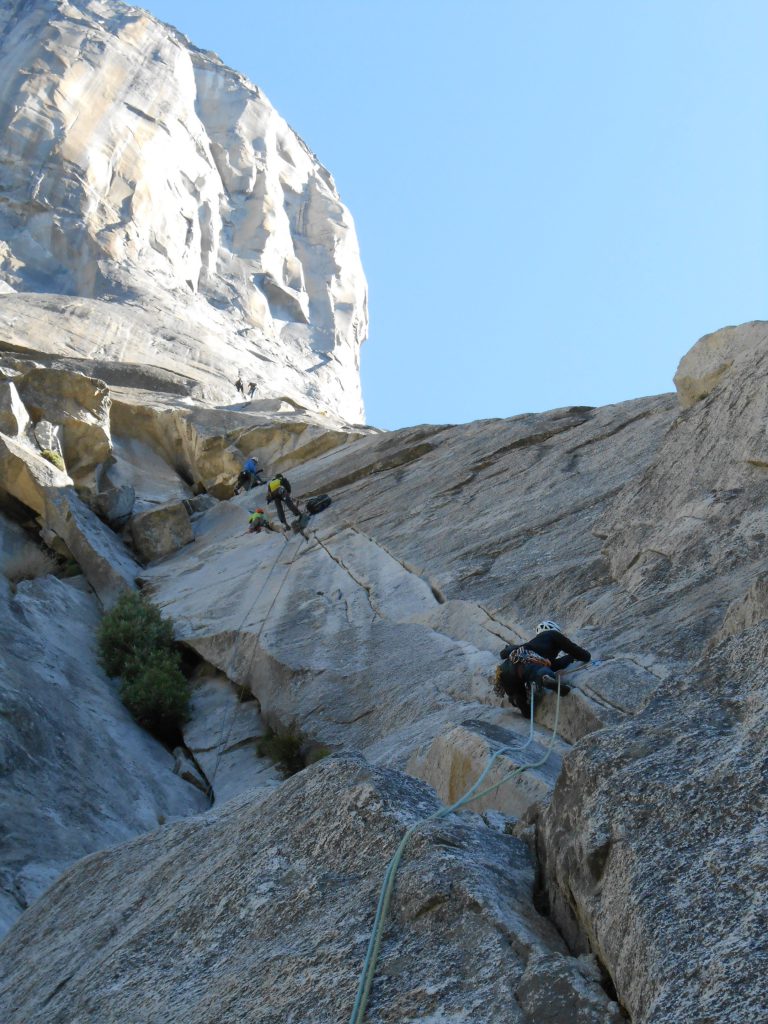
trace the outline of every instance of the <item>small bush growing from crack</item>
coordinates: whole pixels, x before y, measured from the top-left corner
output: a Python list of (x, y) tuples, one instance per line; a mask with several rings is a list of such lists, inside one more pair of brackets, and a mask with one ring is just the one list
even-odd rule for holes
[(307, 738), (294, 727), (290, 727), (286, 732), (278, 733), (270, 728), (258, 744), (257, 749), (259, 756), (269, 758), (282, 768), (286, 775), (294, 774), (329, 755), (332, 751), (328, 748), (321, 746), (315, 746), (307, 752)]
[(3, 566), (3, 573), (11, 582), (14, 586), (23, 580), (30, 580), (53, 573), (57, 570), (58, 564), (55, 558), (46, 551), (32, 544), (28, 544), (5, 562)]
[(63, 472), (66, 472), (65, 462), (61, 455), (56, 451), (49, 449), (43, 449), (41, 452), (41, 456), (52, 464), (58, 469)]
[(123, 596), (103, 619), (99, 630), (98, 641), (99, 658), (107, 674), (122, 677), (120, 692), (121, 699), (139, 722), (153, 732), (165, 732), (181, 725), (187, 718), (191, 687), (180, 669), (180, 656), (174, 645), (172, 624), (161, 616), (158, 610), (138, 594), (130, 593)]
[(283, 733), (278, 733), (270, 728), (258, 744), (257, 749), (259, 756), (269, 758), (290, 775), (300, 771), (306, 766), (302, 750), (302, 737), (300, 733), (292, 728)]

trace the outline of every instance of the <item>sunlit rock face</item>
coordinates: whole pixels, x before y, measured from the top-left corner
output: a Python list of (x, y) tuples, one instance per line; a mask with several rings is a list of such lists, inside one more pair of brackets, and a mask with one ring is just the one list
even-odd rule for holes
[[(765, 983), (756, 954), (764, 933), (763, 818), (768, 678), (768, 558), (766, 554), (768, 342), (749, 326), (736, 353), (706, 393), (684, 410), (674, 393), (595, 409), (579, 406), (454, 426), (424, 425), (387, 433), (322, 428), (329, 417), (276, 409), (208, 409), (186, 403), (185, 378), (134, 366), (103, 365), (114, 454), (101, 482), (134, 495), (133, 522), (159, 503), (184, 507), (195, 540), (139, 568), (119, 535), (96, 517), (71, 479), (41, 456), (36, 427), (0, 439), (0, 489), (20, 524), (40, 515), (46, 544), (62, 543), (104, 604), (134, 583), (170, 619), (193, 673), (193, 707), (173, 764), (196, 798), (210, 792), (212, 811), (158, 830), (159, 814), (136, 820), (118, 804), (105, 810), (134, 841), (92, 856), (53, 881), (68, 860), (29, 843), (14, 852), (5, 884), (7, 923), (28, 902), (0, 949), (0, 1019), (15, 1024), (124, 1020), (165, 1021), (172, 1011), (200, 1024), (228, 1018), (319, 1023), (348, 1019), (381, 883), (404, 829), (438, 805), (456, 800), (490, 768), (471, 808), (427, 827), (407, 849), (396, 880), (368, 1012), (369, 1021), (519, 1021), (526, 1024), (741, 1024), (763, 1019)], [(526, 640), (543, 617), (554, 617), (593, 658), (566, 676), (570, 694), (537, 698), (532, 726), (491, 687), (502, 644)], [(333, 502), (299, 533), (247, 533), (248, 512), (266, 498), (264, 486), (232, 496), (233, 473), (251, 452), (267, 470), (286, 470), (296, 502), (327, 491)], [(9, 357), (5, 372), (20, 396), (9, 426), (44, 413), (51, 427), (57, 407), (34, 400), (42, 374)], [(287, 780), (268, 762), (270, 730), (303, 751), (329, 755)], [(15, 807), (24, 807), (29, 777), (17, 772), (6, 789)], [(37, 591), (22, 584), (9, 613), (12, 629)], [(691, 379), (707, 378), (706, 343), (686, 361)], [(103, 834), (95, 816), (82, 827), (93, 850)], [(23, 668), (9, 660), (8, 686), (23, 689)], [(50, 806), (37, 795), (30, 805), (40, 816)], [(93, 394), (80, 380), (84, 415)]]
[[(328, 410), (353, 423), (364, 420), (358, 373), (359, 347), (367, 333), (366, 289), (352, 218), (338, 197), (332, 178), (255, 85), (144, 12), (109, 0), (10, 0), (0, 11), (0, 294), (23, 320), (27, 292), (73, 296), (97, 301), (78, 306), (74, 320), (94, 321), (90, 335), (100, 334), (99, 357), (154, 363), (206, 380), (255, 382), (259, 396), (288, 394), (310, 408)], [(44, 312), (58, 330), (82, 333), (74, 322), (61, 324), (56, 302)]]

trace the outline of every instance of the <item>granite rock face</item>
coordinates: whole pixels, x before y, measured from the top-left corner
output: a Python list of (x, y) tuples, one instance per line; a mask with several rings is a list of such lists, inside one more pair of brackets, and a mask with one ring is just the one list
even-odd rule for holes
[(195, 674), (189, 720), (183, 727), (184, 743), (204, 774), (210, 789), (221, 803), (246, 790), (252, 792), (257, 789), (267, 792), (282, 782), (284, 774), (269, 758), (259, 755), (260, 743), (269, 731), (261, 715), (257, 701), (241, 699), (248, 693), (242, 688), (237, 688), (223, 675), (203, 663)]
[[(47, 900), (28, 911), (4, 948), (4, 983), (0, 989), (0, 1009), (7, 1024), (64, 1024), (74, 1020), (156, 1022), (178, 1016), (197, 1024), (226, 1018), (266, 1024), (280, 1021), (336, 1024), (350, 1014), (377, 895), (389, 855), (407, 827), (439, 806), (428, 787), (391, 770), (373, 768), (358, 756), (331, 757), (290, 780), (265, 800), (246, 794), (214, 812), (89, 858), (65, 874)], [(617, 1024), (618, 1008), (602, 991), (594, 967), (569, 956), (556, 930), (532, 908), (535, 868), (523, 842), (454, 818), (430, 825), (414, 839), (401, 869), (399, 894), (366, 1018), (369, 1022), (429, 1020), (491, 1022), (532, 1020), (517, 1006), (520, 998), (544, 1015), (534, 1019), (555, 1020), (558, 1007), (574, 1004), (573, 1024)], [(538, 956), (557, 977), (553, 998), (532, 980), (528, 968)], [(44, 947), (39, 945), (38, 930), (45, 919), (50, 932)], [(36, 949), (40, 957), (34, 972), (28, 970)]]
[(332, 178), (253, 84), (145, 12), (111, 0), (12, 0), (0, 12), (0, 160), (4, 169), (0, 199), (0, 279), (13, 290), (2, 296), (1, 321), (28, 346), (75, 355), (82, 338), (85, 354), (158, 365), (186, 373), (235, 397), (233, 379), (256, 383), (260, 397), (289, 394), (310, 407), (332, 411), (351, 423), (364, 420), (358, 374), (359, 347), (367, 333), (366, 287), (351, 216), (338, 197)]
[[(767, 445), (768, 335), (765, 323), (725, 329), (701, 340), (680, 364), (675, 395), (455, 426), (422, 426), (386, 434), (349, 425), (363, 419), (356, 360), (366, 329), (365, 290), (351, 221), (325, 171), (254, 86), (144, 12), (109, 0), (13, 0), (0, 9), (0, 512), (0, 548), (7, 559), (36, 531), (55, 550), (79, 563), (103, 607), (133, 585), (140, 570), (117, 531), (133, 515), (133, 535), (170, 508), (183, 528), (144, 552), (143, 589), (173, 621), (188, 666), (198, 660), (191, 716), (169, 755), (136, 731), (92, 657), (98, 605), (89, 588), (48, 577), (13, 589), (1, 578), (3, 787), (2, 909), (5, 925), (27, 907), (0, 950), (0, 1015), (11, 1024), (168, 1020), (339, 1021), (349, 1012), (383, 868), (407, 825), (467, 790), (491, 755), (498, 755), (488, 789), (470, 811), (428, 828), (412, 845), (398, 878), (369, 1020), (543, 1024), (751, 1024), (761, 1018), (765, 904), (763, 839), (768, 593)], [(595, 657), (568, 675), (570, 695), (538, 699), (532, 727), (491, 686), (501, 646), (528, 638), (541, 618), (554, 618)], [(237, 470), (253, 454), (268, 474), (288, 470), (297, 500), (328, 491), (334, 504), (310, 522), (306, 536), (245, 533), (248, 511), (265, 500), (263, 488), (232, 498)], [(270, 730), (331, 756), (287, 781), (259, 749)], [(156, 831), (162, 820), (203, 809), (210, 786), (212, 812)], [(67, 473), (41, 458), (41, 447), (64, 454)], [(238, 375), (254, 395), (234, 391)]]
[[(0, 752), (0, 931), (5, 932), (26, 907), (32, 904), (65, 867), (87, 854), (156, 828), (165, 820), (203, 810), (209, 802), (201, 794), (172, 774), (173, 758), (134, 723), (119, 700), (116, 685), (105, 677), (94, 654), (94, 638), (100, 610), (98, 601), (75, 584), (51, 576), (20, 584), (14, 597), (4, 577), (0, 576)], [(3, 535), (14, 532), (1, 523)]]
[[(221, 504), (195, 523), (196, 543), (144, 572), (145, 589), (178, 626), (178, 637), (235, 681), (252, 689), (269, 724), (297, 728), (326, 745), (356, 747), (387, 763), (403, 766), (442, 733), (469, 719), (502, 718), (524, 727), (518, 715), (498, 708), (490, 683), (501, 646), (526, 636), (540, 618), (557, 614), (576, 639), (611, 661), (574, 677), (575, 690), (561, 709), (560, 731), (569, 742), (645, 705), (674, 661), (656, 657), (645, 667), (641, 648), (601, 647), (607, 623), (594, 624), (614, 586), (593, 529), (620, 489), (648, 466), (677, 410), (672, 396), (595, 410), (570, 410), (456, 427), (419, 428), (363, 438), (294, 468), (290, 476), (297, 498), (330, 490), (335, 504), (312, 520), (310, 541), (243, 534), (248, 511), (264, 492), (256, 491)], [(554, 701), (544, 698), (536, 720), (549, 725)]]
[[(718, 1008), (713, 1019), (736, 1022), (754, 1019), (758, 972), (747, 972), (745, 1016), (725, 990), (737, 974), (727, 936), (744, 955), (752, 940), (734, 915), (750, 872), (759, 871), (760, 854), (749, 837), (759, 832), (760, 726), (765, 710), (758, 683), (717, 660), (700, 661), (715, 644), (743, 641), (758, 666), (766, 665), (764, 654), (743, 631), (764, 618), (766, 565), (757, 545), (734, 550), (731, 537), (754, 531), (767, 497), (751, 456), (762, 434), (765, 350), (757, 349), (705, 398), (681, 413), (672, 395), (597, 410), (575, 409), (460, 427), (424, 427), (355, 441), (291, 472), (296, 496), (329, 490), (335, 504), (310, 524), (310, 542), (236, 536), (236, 498), (200, 519), (196, 545), (144, 574), (152, 596), (179, 624), (179, 637), (255, 695), (266, 720), (336, 746), (358, 746), (374, 762), (401, 766), (431, 782), (445, 801), (456, 798), (474, 779), (492, 751), (525, 744), (525, 723), (491, 692), (490, 679), (502, 643), (529, 635), (537, 619), (552, 616), (598, 657), (598, 665), (570, 676), (575, 688), (561, 704), (557, 750), (544, 768), (519, 777), (480, 806), (535, 822), (547, 901), (573, 952), (596, 954), (633, 1022), (706, 1021), (709, 1005)], [(720, 847), (733, 857), (722, 823), (746, 852), (744, 866), (716, 906), (722, 966), (691, 948), (688, 916), (669, 912), (679, 890), (694, 907), (697, 932), (707, 931), (707, 871)], [(521, 757), (530, 761), (541, 754), (554, 721), (554, 698), (548, 694), (537, 708), (533, 742)], [(734, 742), (748, 764), (742, 800), (707, 782), (723, 773), (739, 786), (731, 767)], [(666, 560), (648, 563), (634, 556), (648, 545), (642, 530), (651, 532), (655, 552), (666, 542)], [(728, 500), (705, 501), (690, 519), (692, 497), (725, 487)], [(754, 706), (754, 721), (727, 726), (736, 708)], [(689, 812), (701, 799), (701, 835), (691, 836)], [(520, 762), (514, 752), (502, 758), (491, 782)], [(203, 579), (220, 598), (201, 606)], [(654, 938), (658, 915), (664, 915), (662, 944)], [(673, 1000), (670, 995), (676, 977), (685, 979)]]
[[(763, 623), (723, 643), (691, 674), (632, 721), (588, 738), (572, 753), (539, 826), (538, 847), (555, 920), (572, 949), (594, 952), (606, 966), (635, 1024), (759, 1021), (765, 1012), (766, 809), (765, 804), (765, 752), (768, 735), (765, 694), (768, 683), (768, 626)], [(691, 948), (692, 935), (707, 935), (700, 948)]]
[[(138, 433), (157, 461), (130, 464), (179, 476), (180, 452), (260, 451), (261, 436), (273, 470), (284, 438), (295, 498), (330, 491), (334, 503), (308, 525), (309, 538), (245, 534), (248, 510), (264, 498), (262, 489), (198, 507), (190, 521), (196, 541), (142, 571), (144, 590), (175, 623), (178, 640), (206, 663), (184, 738), (216, 797), (210, 826), (218, 849), (252, 849), (259, 878), (274, 878), (280, 915), (306, 892), (330, 896), (315, 806), (334, 835), (335, 860), (357, 865), (350, 890), (362, 907), (362, 886), (371, 898), (397, 839), (380, 818), (366, 814), (378, 839), (376, 867), (341, 819), (351, 758), (331, 758), (286, 782), (258, 756), (258, 739), (267, 727), (335, 751), (359, 750), (390, 796), (425, 779), (446, 802), (459, 796), (503, 747), (489, 786), (528, 764), (461, 817), (484, 885), (496, 884), (511, 830), (536, 854), (539, 869), (518, 905), (516, 883), (502, 871), (501, 891), (489, 896), (507, 944), (498, 969), (484, 937), (477, 938), (491, 975), (455, 937), (478, 934), (461, 917), (466, 884), (450, 874), (434, 905), (429, 895), (447, 879), (439, 856), (414, 883), (406, 865), (397, 886), (370, 1018), (482, 1020), (485, 1006), (499, 1019), (616, 1023), (621, 1011), (636, 1024), (745, 1023), (759, 1018), (759, 974), (743, 967), (761, 941), (755, 925), (764, 911), (762, 888), (746, 886), (760, 876), (760, 750), (764, 742), (764, 629), (768, 566), (754, 537), (766, 496), (754, 454), (762, 433), (766, 353), (759, 348), (733, 366), (707, 396), (681, 412), (674, 394), (599, 409), (573, 408), (459, 426), (424, 426), (387, 434), (307, 436), (296, 413), (254, 413), (221, 432), (217, 411), (192, 410), (185, 421), (206, 444), (183, 447), (158, 427), (167, 414), (157, 393)], [(295, 995), (296, 947), (308, 958), (306, 989), (318, 1003), (317, 1020), (339, 1018), (343, 991), (351, 1001), (359, 957), (340, 953), (332, 922), (358, 920), (346, 904), (327, 917), (305, 904), (288, 920), (216, 887), (228, 884), (216, 871), (190, 872), (185, 958), (163, 962), (163, 944), (145, 958), (132, 943), (162, 930), (132, 894), (117, 923), (112, 915), (113, 874), (137, 875), (137, 890), (157, 892), (161, 915), (179, 887), (178, 844), (206, 849), (200, 824), (191, 821), (82, 865), (91, 886), (83, 915), (96, 924), (93, 941), (78, 927), (69, 936), (85, 953), (65, 985), (64, 950), (46, 945), (84, 888), (70, 873), (25, 913), (0, 953), (12, 986), (5, 997), (11, 1020), (68, 1019), (92, 996), (98, 1020), (111, 999), (146, 1001), (145, 1020), (159, 1022), (179, 999), (210, 1007), (196, 987), (201, 956), (219, 942), (213, 986), (248, 977), (253, 1019), (303, 1020)], [(543, 617), (555, 617), (596, 659), (565, 678), (574, 688), (559, 704), (549, 692), (537, 703), (533, 730), (491, 687), (501, 645), (526, 638)], [(433, 911), (441, 919), (428, 981), (408, 978)], [(109, 981), (97, 977), (102, 928), (112, 931)], [(520, 938), (534, 919), (536, 935), (561, 933), (565, 940), (533, 946)], [(254, 937), (232, 952), (234, 919)], [(139, 405), (141, 392), (123, 387), (122, 410)], [(117, 470), (130, 438), (114, 432)], [(340, 806), (331, 812), (315, 788), (315, 778)], [(259, 836), (284, 860), (263, 861)], [(718, 858), (744, 861), (725, 878)], [(363, 950), (367, 925), (360, 917), (354, 942)], [(318, 877), (305, 853), (314, 834)], [(253, 815), (253, 830), (240, 833), (239, 814)], [(714, 944), (692, 944), (690, 924)], [(311, 965), (322, 962), (331, 981), (318, 980)], [(316, 955), (317, 932), (332, 935)]]
[(651, 466), (617, 496), (597, 530), (605, 540), (604, 549), (612, 576), (631, 600), (635, 620), (642, 616), (643, 628), (654, 637), (654, 649), (697, 660), (703, 644), (708, 643), (723, 625), (725, 608), (744, 599), (758, 577), (768, 569), (765, 546), (768, 524), (765, 509), (768, 498), (768, 440), (765, 427), (768, 410), (768, 328), (747, 324), (747, 328), (721, 333), (750, 338), (750, 347), (732, 357), (731, 366), (708, 395), (683, 411), (666, 435)]
[(194, 541), (194, 536), (187, 511), (182, 503), (173, 504), (169, 503), (145, 511), (135, 516), (131, 521), (131, 534), (138, 557), (143, 561), (148, 562), (160, 559), (183, 546)]

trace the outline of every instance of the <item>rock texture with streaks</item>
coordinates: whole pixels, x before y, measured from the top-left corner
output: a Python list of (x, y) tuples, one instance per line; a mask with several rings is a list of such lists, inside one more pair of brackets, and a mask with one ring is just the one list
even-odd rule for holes
[(0, 579), (0, 751), (0, 932), (5, 932), (22, 911), (34, 901), (66, 867), (83, 856), (156, 828), (164, 821), (206, 809), (208, 802), (201, 794), (172, 774), (172, 759), (162, 746), (136, 725), (118, 699), (116, 684), (105, 677), (97, 662), (94, 647), (100, 609), (97, 599), (79, 589), (76, 582), (48, 577), (20, 584), (14, 595), (4, 575)]
[[(293, 778), (263, 802), (245, 794), (216, 811), (85, 860), (62, 877), (54, 918), (41, 903), (20, 922), (4, 963), (6, 981), (0, 991), (0, 1009), (8, 1022), (67, 1024), (71, 1021), (160, 1021), (171, 1011), (194, 1024), (227, 1018), (263, 1024), (279, 1021), (330, 1024), (349, 1018), (366, 943), (370, 911), (391, 850), (404, 828), (440, 806), (429, 788), (393, 770), (370, 767), (361, 757), (346, 755), (329, 759)], [(600, 986), (599, 972), (588, 960), (569, 957), (557, 930), (532, 907), (535, 867), (522, 841), (454, 818), (430, 825), (415, 837), (411, 856), (401, 875), (399, 895), (375, 998), (367, 1018), (371, 1022), (445, 1020), (491, 1024), (500, 1021), (555, 1020), (562, 1006), (572, 1007), (571, 1024), (619, 1024), (619, 1011)], [(51, 930), (42, 963), (30, 974), (30, 953), (44, 918)], [(558, 983), (536, 986), (534, 960), (538, 957)], [(546, 1016), (529, 1018), (517, 1000)], [(140, 996), (136, 989), (136, 975), (143, 977)]]

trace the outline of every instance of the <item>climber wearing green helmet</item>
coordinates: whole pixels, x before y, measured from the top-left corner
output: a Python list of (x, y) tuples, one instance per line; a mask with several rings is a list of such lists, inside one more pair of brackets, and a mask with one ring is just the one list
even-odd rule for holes
[(248, 530), (249, 533), (259, 533), (264, 530), (280, 533), (282, 534), (282, 530), (270, 521), (262, 508), (258, 508), (250, 513), (248, 521), (249, 525)]
[[(497, 685), (519, 709), (524, 717), (530, 716), (530, 692), (535, 687), (541, 686), (557, 691), (558, 681), (554, 673), (565, 668), (575, 661), (589, 662), (591, 658), (590, 652), (580, 647), (563, 634), (557, 623), (551, 620), (544, 620), (537, 625), (535, 636), (523, 644), (505, 646), (500, 653), (502, 663), (497, 670)], [(561, 696), (566, 696), (570, 691), (570, 687), (561, 682), (559, 686)]]

